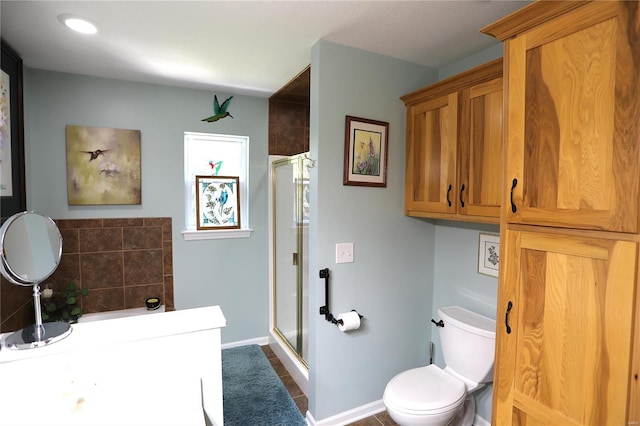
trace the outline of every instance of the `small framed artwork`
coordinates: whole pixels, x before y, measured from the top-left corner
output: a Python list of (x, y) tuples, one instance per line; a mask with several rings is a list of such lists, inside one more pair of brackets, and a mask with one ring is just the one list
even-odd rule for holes
[(240, 209), (239, 176), (214, 176), (198, 175), (196, 178), (196, 210), (197, 218), (196, 225), (198, 230), (235, 229), (240, 228)]
[(499, 235), (479, 233), (479, 249), (478, 272), (482, 274), (491, 276), (498, 277), (500, 244)]
[(0, 212), (3, 219), (17, 213), (26, 210), (25, 172), (23, 100), (23, 65), (22, 60), (12, 48), (5, 44), (3, 39), (1, 44), (0, 103)]
[(388, 148), (388, 133), (389, 123), (350, 116), (346, 116), (345, 131), (345, 144), (343, 185), (386, 187), (387, 158)]

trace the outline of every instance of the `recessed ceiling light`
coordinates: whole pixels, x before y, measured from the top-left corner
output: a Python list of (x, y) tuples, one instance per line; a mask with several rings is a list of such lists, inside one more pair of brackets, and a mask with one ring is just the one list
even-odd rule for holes
[(76, 15), (68, 14), (62, 14), (58, 16), (58, 20), (67, 27), (75, 31), (85, 34), (93, 34), (97, 33), (97, 29), (96, 25), (89, 20), (85, 18)]

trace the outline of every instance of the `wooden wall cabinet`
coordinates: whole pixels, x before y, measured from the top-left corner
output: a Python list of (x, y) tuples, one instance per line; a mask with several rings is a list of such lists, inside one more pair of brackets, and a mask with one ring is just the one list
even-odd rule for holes
[[(638, 225), (640, 130), (638, 113), (640, 100), (639, 79), (640, 46), (637, 41), (637, 2), (629, 2), (625, 5), (605, 1), (578, 6), (581, 2), (568, 2), (571, 11), (536, 24), (534, 17), (546, 15), (529, 15), (528, 28), (509, 35), (506, 28), (497, 28), (501, 37), (509, 37), (505, 44), (506, 72), (508, 76), (508, 117), (506, 121), (509, 146), (505, 177), (512, 195), (505, 208), (509, 223), (542, 224), (552, 226), (638, 233)], [(530, 10), (546, 8), (544, 4), (535, 4)], [(567, 1), (551, 7), (557, 9)]]
[(405, 214), (410, 216), (492, 223), (499, 223), (501, 199), (503, 90), (502, 73), (502, 58), (401, 97), (407, 107), (407, 128)]
[(501, 223), (501, 244), (492, 425), (640, 425), (640, 317), (639, 276), (640, 92), (640, 2), (537, 1), (481, 30), (504, 41), (505, 111), (504, 183)]

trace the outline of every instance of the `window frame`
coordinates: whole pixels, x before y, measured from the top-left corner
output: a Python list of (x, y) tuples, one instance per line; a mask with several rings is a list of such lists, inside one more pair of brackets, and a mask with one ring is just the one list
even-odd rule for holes
[[(242, 238), (250, 237), (252, 230), (249, 225), (249, 144), (250, 140), (249, 136), (232, 135), (185, 131), (183, 140), (184, 156), (184, 164), (183, 175), (185, 208), (184, 229), (182, 233), (184, 240), (196, 240)], [(190, 177), (189, 162), (190, 155), (189, 142), (193, 140), (215, 142), (229, 142), (242, 144), (242, 156), (239, 175), (240, 179), (240, 201), (241, 229), (200, 230), (196, 230), (195, 205), (195, 174)]]

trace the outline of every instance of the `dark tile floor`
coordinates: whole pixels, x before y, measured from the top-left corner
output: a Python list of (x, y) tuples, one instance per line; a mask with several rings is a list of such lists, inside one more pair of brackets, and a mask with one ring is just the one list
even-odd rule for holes
[[(303, 416), (305, 416), (308, 408), (308, 403), (307, 398), (287, 371), (282, 363), (267, 344), (261, 348), (277, 373), (293, 399), (299, 408)], [(346, 426), (398, 426), (388, 414), (386, 410), (373, 416), (351, 423)]]

